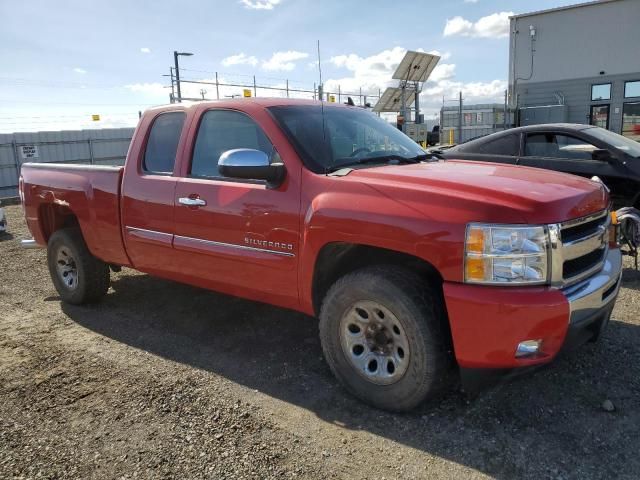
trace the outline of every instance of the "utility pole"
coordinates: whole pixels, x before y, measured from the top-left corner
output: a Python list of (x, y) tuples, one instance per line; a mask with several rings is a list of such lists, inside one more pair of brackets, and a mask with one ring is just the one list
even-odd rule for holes
[(458, 124), (459, 128), (458, 143), (462, 143), (462, 124), (463, 126), (462, 116), (463, 104), (462, 93), (460, 90), (459, 95), (459, 115)]
[(420, 91), (419, 86), (419, 82), (415, 81), (415, 108), (414, 123), (417, 124), (423, 123), (420, 120), (420, 112), (419, 97)]
[(176, 94), (175, 89), (175, 81), (174, 76), (173, 67), (170, 67), (170, 71), (171, 89), (171, 103), (175, 103), (175, 98)]
[(204, 99), (205, 101), (205, 95), (207, 92), (208, 91), (204, 89), (200, 89), (200, 93), (203, 101)]
[(508, 96), (507, 90), (505, 90), (504, 97), (504, 117), (503, 121), (504, 121), (503, 129), (505, 130), (507, 129), (508, 119)]
[(168, 75), (163, 75), (163, 77), (170, 77), (171, 84), (170, 103), (175, 103), (175, 97), (176, 99), (174, 85), (174, 80), (173, 67), (170, 67), (170, 74)]
[(179, 67), (178, 56), (192, 56), (193, 53), (186, 52), (182, 52), (174, 51), (175, 76), (177, 89), (177, 101), (180, 102), (182, 101), (181, 90), (180, 80)]

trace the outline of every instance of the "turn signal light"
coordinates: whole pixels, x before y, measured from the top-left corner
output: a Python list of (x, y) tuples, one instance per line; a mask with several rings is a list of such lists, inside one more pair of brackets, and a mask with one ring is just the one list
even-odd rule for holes
[(610, 247), (619, 247), (619, 224), (616, 212), (612, 210), (611, 215), (611, 222), (608, 229), (608, 241)]
[(469, 229), (467, 237), (466, 250), (468, 253), (483, 254), (484, 252), (485, 232), (480, 229)]
[(465, 279), (470, 280), (481, 281), (485, 279), (486, 271), (486, 260), (481, 257), (476, 258), (472, 257), (468, 257), (466, 261), (465, 266), (466, 271), (465, 274)]

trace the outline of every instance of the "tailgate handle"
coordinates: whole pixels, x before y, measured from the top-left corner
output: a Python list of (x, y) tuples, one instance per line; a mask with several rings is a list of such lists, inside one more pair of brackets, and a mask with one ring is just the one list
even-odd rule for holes
[(206, 205), (206, 201), (204, 199), (188, 197), (182, 197), (178, 199), (179, 204), (189, 206), (204, 206)]

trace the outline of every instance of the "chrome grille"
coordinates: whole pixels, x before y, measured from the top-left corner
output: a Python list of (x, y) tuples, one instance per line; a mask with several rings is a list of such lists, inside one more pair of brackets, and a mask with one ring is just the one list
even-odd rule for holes
[(559, 235), (558, 250), (553, 259), (562, 265), (554, 269), (554, 275), (560, 278), (554, 278), (556, 284), (560, 284), (564, 286), (573, 284), (593, 274), (602, 269), (606, 257), (608, 241), (607, 230), (609, 226), (610, 218), (609, 211), (605, 210), (595, 214), (565, 222), (559, 225)]

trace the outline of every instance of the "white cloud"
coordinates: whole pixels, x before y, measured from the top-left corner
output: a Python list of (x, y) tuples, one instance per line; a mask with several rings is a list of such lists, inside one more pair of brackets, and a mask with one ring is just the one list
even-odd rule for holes
[(151, 53), (151, 52), (150, 48), (146, 47), (141, 47), (140, 50), (141, 53), (145, 53), (146, 54)]
[(464, 3), (472, 3), (474, 4), (478, 2), (480, 0), (464, 0)]
[(125, 89), (126, 88), (131, 91), (136, 93), (140, 93), (150, 95), (158, 95), (162, 94), (164, 95), (168, 95), (168, 91), (163, 84), (155, 82), (153, 83), (140, 83), (125, 85)]
[[(425, 53), (427, 53), (439, 56), (441, 60), (446, 60), (450, 58), (451, 57), (451, 53), (449, 52), (441, 52), (437, 50), (432, 50), (427, 52)], [(423, 51), (420, 49), (418, 49), (418, 51)]]
[(341, 55), (332, 57), (328, 60), (336, 66), (345, 68), (354, 72), (354, 77), (367, 78), (365, 77), (378, 78), (384, 77), (389, 78), (400, 62), (407, 50), (400, 47), (393, 47), (395, 48), (385, 50), (368, 57), (361, 57), (356, 54)]
[[(328, 61), (337, 67), (350, 71), (353, 75), (336, 78), (331, 78), (325, 81), (325, 91), (334, 93), (338, 91), (339, 85), (341, 92), (356, 94), (362, 89), (363, 94), (370, 95), (377, 95), (379, 91), (383, 92), (388, 86), (397, 86), (397, 81), (390, 78), (406, 52), (404, 48), (396, 47), (378, 53), (368, 57), (362, 57), (352, 53), (333, 57)], [(435, 114), (441, 109), (443, 96), (448, 100), (457, 97), (459, 91), (462, 91), (465, 104), (502, 102), (506, 82), (502, 80), (496, 80), (489, 82), (475, 82), (467, 83), (455, 80), (456, 65), (452, 63), (439, 63), (433, 71), (428, 80), (424, 85), (420, 99), (422, 112), (427, 116)], [(450, 52), (433, 51), (427, 52), (440, 56), (442, 60), (450, 59)]]
[(481, 18), (474, 23), (460, 16), (456, 16), (447, 20), (443, 34), (445, 36), (456, 36), (456, 35), (469, 37), (492, 38), (502, 38), (509, 35), (509, 17), (515, 14), (512, 12), (499, 12)]
[(443, 63), (437, 65), (434, 69), (429, 77), (429, 81), (434, 82), (438, 82), (442, 80), (447, 80), (452, 78), (455, 76), (455, 72), (456, 64), (447, 64)]
[(85, 74), (88, 72), (84, 69), (79, 67), (76, 67), (72, 70), (75, 72), (79, 74)]
[(474, 82), (466, 83), (458, 81), (448, 80), (443, 80), (424, 88), (422, 94), (426, 99), (435, 100), (441, 105), (443, 95), (447, 101), (458, 97), (459, 92), (463, 91), (463, 100), (466, 104), (483, 102), (487, 103), (502, 100), (504, 95), (504, 91), (507, 87), (507, 82), (504, 80), (494, 80), (490, 82)]
[(272, 10), (276, 5), (280, 4), (281, 0), (240, 0), (240, 2), (244, 7), (248, 9), (265, 10)]
[(331, 57), (329, 62), (338, 67), (350, 71), (351, 75), (338, 78), (329, 78), (324, 83), (324, 88), (326, 92), (337, 93), (339, 87), (341, 92), (356, 94), (362, 90), (363, 95), (377, 95), (388, 87), (397, 85), (397, 81), (391, 78), (393, 73), (401, 61), (407, 50), (401, 47), (394, 47), (367, 57), (362, 57), (353, 53)]
[[(363, 58), (355, 54), (342, 55), (331, 57), (329, 61), (338, 67), (343, 67), (354, 72), (356, 76), (362, 77), (371, 76), (384, 76), (390, 78), (405, 54), (407, 50), (401, 47), (394, 47), (369, 57)], [(441, 52), (437, 50), (433, 50), (426, 53), (440, 56), (442, 60), (450, 58), (450, 52)], [(425, 52), (421, 49), (416, 50), (420, 52)]]
[(270, 59), (262, 62), (262, 68), (266, 70), (275, 71), (279, 70), (284, 71), (291, 71), (296, 67), (295, 61), (307, 58), (310, 54), (302, 52), (289, 50), (291, 51), (275, 52)]
[(247, 65), (256, 66), (258, 62), (257, 58), (254, 56), (248, 56), (243, 53), (238, 54), (227, 57), (222, 60), (222, 65), (226, 67), (236, 65)]
[(447, 19), (443, 34), (445, 36), (462, 35), (466, 35), (473, 30), (473, 23), (467, 20), (460, 16), (456, 16), (450, 19)]

